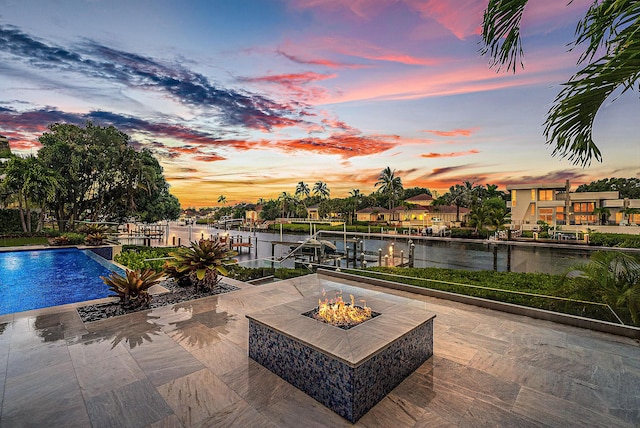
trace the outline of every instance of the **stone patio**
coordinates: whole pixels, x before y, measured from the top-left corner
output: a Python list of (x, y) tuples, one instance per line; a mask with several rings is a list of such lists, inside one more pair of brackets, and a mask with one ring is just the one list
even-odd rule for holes
[[(363, 427), (490, 426), (573, 426), (632, 427), (640, 425), (640, 345), (638, 341), (447, 301), (374, 287), (361, 283), (338, 284), (330, 277), (313, 275), (260, 286), (227, 280), (242, 289), (230, 293), (83, 325), (72, 305), (0, 316), (0, 426), (163, 427), (242, 427), (359, 426)], [(248, 323), (245, 315), (279, 304), (295, 301), (337, 288), (357, 296), (381, 298), (437, 313), (434, 325), (434, 355), (353, 425), (247, 357)]]

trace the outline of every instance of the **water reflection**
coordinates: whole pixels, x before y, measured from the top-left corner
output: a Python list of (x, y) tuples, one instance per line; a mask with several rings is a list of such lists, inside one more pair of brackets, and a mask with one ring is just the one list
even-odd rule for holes
[(198, 312), (201, 307), (198, 303), (189, 302), (185, 302), (176, 305), (172, 308), (174, 312), (187, 312), (191, 313), (191, 317), (187, 319), (183, 319), (168, 323), (175, 328), (176, 333), (174, 338), (177, 342), (193, 348), (201, 348), (218, 341), (224, 336), (230, 333), (227, 327), (229, 323), (236, 320), (235, 316), (225, 311), (217, 312), (217, 303), (207, 302), (210, 310)]
[(111, 347), (112, 351), (117, 346), (124, 341), (131, 349), (141, 345), (145, 342), (153, 342), (153, 336), (159, 335), (162, 331), (162, 326), (154, 321), (159, 319), (159, 316), (154, 316), (150, 313), (143, 313), (139, 314), (134, 314), (134, 318), (129, 319), (124, 322), (117, 322), (112, 328), (106, 327), (99, 330), (87, 334), (83, 336), (83, 343), (88, 344), (110, 340), (112, 345)]

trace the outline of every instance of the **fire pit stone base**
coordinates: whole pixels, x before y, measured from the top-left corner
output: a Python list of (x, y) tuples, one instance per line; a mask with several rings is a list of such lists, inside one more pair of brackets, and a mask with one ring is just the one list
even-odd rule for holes
[(395, 296), (394, 303), (385, 302), (383, 298), (367, 299), (368, 306), (383, 314), (346, 331), (300, 315), (317, 303), (317, 299), (310, 299), (276, 307), (264, 312), (249, 315), (249, 356), (256, 361), (351, 422), (355, 422), (433, 354), (433, 322), (434, 314), (399, 302)]

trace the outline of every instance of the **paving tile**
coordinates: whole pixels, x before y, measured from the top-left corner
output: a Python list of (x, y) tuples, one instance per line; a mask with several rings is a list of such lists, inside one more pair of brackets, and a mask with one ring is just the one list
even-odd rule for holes
[(413, 403), (392, 392), (385, 397), (363, 416), (357, 421), (357, 425), (369, 428), (388, 427), (393, 427), (397, 428), (404, 427), (413, 427), (425, 412), (425, 409), (417, 406)]
[(233, 404), (243, 399), (217, 377), (206, 368), (197, 372), (176, 379), (158, 387), (158, 391), (173, 410), (184, 426), (191, 426), (214, 416)]
[(184, 428), (178, 417), (173, 413), (158, 421), (148, 425), (148, 428)]
[(247, 359), (244, 364), (236, 369), (219, 376), (222, 380), (248, 403), (259, 411), (276, 402), (286, 398), (297, 392), (297, 388), (251, 359)]
[(268, 417), (270, 421), (279, 427), (293, 427), (300, 426), (302, 422), (305, 427), (347, 427), (353, 425), (349, 422), (335, 413), (301, 391), (297, 389), (293, 394), (286, 398), (278, 401), (261, 410), (262, 414)]
[(154, 346), (146, 345), (137, 347), (129, 351), (139, 366), (154, 385), (161, 385), (169, 381), (193, 372), (203, 369), (204, 365), (190, 353), (170, 338), (166, 336), (162, 335), (151, 344)]
[(248, 359), (247, 353), (244, 349), (229, 341), (220, 341), (209, 346), (193, 351), (192, 355), (211, 370), (215, 374), (219, 376), (245, 365)]
[(236, 402), (207, 418), (191, 426), (195, 428), (222, 427), (232, 427), (243, 428), (247, 427), (256, 428), (276, 428), (276, 425), (272, 424), (269, 419), (261, 414), (242, 399)]
[(58, 341), (53, 343), (42, 343), (28, 347), (18, 347), (13, 345), (13, 340), (10, 348), (7, 367), (7, 377), (9, 378), (18, 376), (52, 366), (65, 362), (71, 362), (66, 342), (62, 341)]
[(152, 384), (147, 380), (141, 380), (90, 398), (85, 400), (87, 409), (92, 425), (96, 427), (125, 427), (129, 428), (144, 427), (159, 421), (172, 414), (172, 410), (166, 403)]
[(97, 359), (92, 362), (81, 363), (77, 364), (74, 362), (76, 376), (84, 397), (87, 399), (130, 384), (142, 380), (146, 379), (146, 375), (133, 358), (126, 351), (123, 353), (115, 353), (109, 358), (103, 358)]
[(512, 409), (515, 413), (538, 423), (551, 426), (578, 426), (601, 427), (629, 427), (628, 423), (612, 415), (604, 414), (557, 397), (524, 387), (521, 389), (517, 399)]
[(80, 388), (70, 361), (37, 370), (31, 371), (25, 374), (7, 379), (5, 385), (5, 393), (2, 411), (2, 425), (7, 427), (30, 426), (88, 426), (90, 422), (82, 398)]

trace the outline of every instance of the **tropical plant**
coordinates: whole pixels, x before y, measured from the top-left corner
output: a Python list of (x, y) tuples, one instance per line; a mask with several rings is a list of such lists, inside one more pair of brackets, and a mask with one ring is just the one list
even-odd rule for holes
[[(640, 53), (640, 2), (633, 0), (595, 0), (576, 27), (576, 37), (570, 49), (586, 44), (585, 48), (578, 60), (578, 64), (586, 64), (563, 85), (546, 117), (544, 132), (547, 143), (555, 145), (553, 154), (568, 158), (573, 164), (589, 165), (592, 159), (602, 161), (602, 156), (592, 137), (593, 122), (599, 109), (610, 96), (619, 89), (623, 92), (637, 90), (640, 71), (638, 60)], [(493, 66), (506, 66), (508, 70), (516, 71), (517, 63), (523, 66), (522, 58), (523, 54), (520, 33), (520, 23), (528, 0), (490, 0), (484, 14), (482, 36), (485, 46), (481, 53), (491, 55)]]
[(52, 238), (49, 241), (51, 245), (58, 246), (73, 245), (77, 245), (85, 243), (86, 236), (84, 234), (80, 234), (71, 232), (68, 232)]
[(231, 250), (217, 238), (210, 240), (201, 240), (197, 242), (192, 242), (190, 247), (182, 247), (168, 253), (172, 258), (165, 263), (165, 270), (168, 275), (179, 280), (182, 278), (188, 278), (196, 290), (209, 290), (216, 286), (220, 279), (218, 274), (226, 275), (227, 271), (224, 265), (237, 262), (232, 257), (238, 253)]
[(142, 270), (127, 270), (124, 277), (113, 271), (109, 277), (100, 276), (104, 283), (109, 286), (109, 290), (115, 293), (114, 297), (119, 297), (121, 306), (126, 309), (147, 307), (151, 300), (151, 296), (148, 291), (152, 286), (162, 281), (163, 272), (157, 272), (151, 269), (146, 269)]
[(633, 207), (625, 207), (622, 211), (623, 214), (626, 218), (628, 223), (629, 222), (630, 222), (633, 215), (640, 214), (640, 209)]
[(217, 200), (217, 202), (223, 205), (226, 205), (227, 201), (227, 200), (226, 196), (222, 195), (220, 195)]
[(295, 195), (301, 198), (308, 198), (310, 195), (310, 189), (308, 185), (302, 181), (299, 181), (296, 187), (295, 194)]
[(60, 186), (58, 173), (46, 167), (38, 158), (31, 156), (24, 158), (15, 156), (10, 158), (4, 170), (3, 188), (5, 192), (14, 195), (17, 199), (21, 222), (24, 232), (32, 232), (30, 219), (32, 210), (32, 204), (35, 204), (39, 209), (39, 219), (36, 232), (43, 230), (44, 218), (47, 204), (53, 200), (56, 191)]
[(318, 196), (322, 199), (328, 199), (330, 195), (330, 190), (327, 184), (321, 181), (319, 181), (314, 184), (313, 190), (314, 194)]
[(560, 294), (576, 299), (587, 300), (592, 300), (596, 299), (612, 307), (621, 316), (630, 320), (636, 325), (640, 325), (640, 259), (622, 252), (595, 252), (588, 263), (574, 267), (566, 274), (560, 290)]
[(607, 223), (608, 219), (611, 215), (611, 214), (610, 210), (606, 207), (597, 207), (593, 210), (592, 215), (598, 216), (600, 224), (603, 225)]
[(104, 234), (100, 233), (90, 233), (92, 234), (88, 234), (85, 238), (85, 243), (90, 246), (96, 246), (103, 245), (104, 243), (108, 238), (108, 236)]
[(393, 209), (398, 198), (403, 191), (403, 187), (401, 178), (395, 175), (395, 170), (391, 170), (388, 166), (382, 170), (374, 186), (378, 188), (376, 192), (386, 195), (388, 199), (389, 210), (391, 211), (393, 220)]

